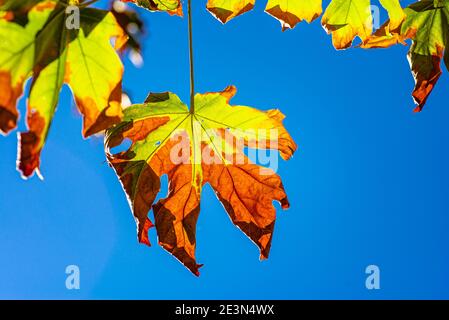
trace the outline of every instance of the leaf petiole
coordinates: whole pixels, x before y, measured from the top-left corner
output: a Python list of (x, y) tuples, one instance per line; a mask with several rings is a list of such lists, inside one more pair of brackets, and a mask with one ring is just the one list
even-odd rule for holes
[(191, 4), (191, 0), (188, 0), (188, 23), (189, 45), (189, 53), (190, 75), (190, 108), (189, 110), (191, 114), (194, 114), (195, 110), (194, 101), (195, 90), (194, 71), (194, 61), (193, 48), (192, 21)]

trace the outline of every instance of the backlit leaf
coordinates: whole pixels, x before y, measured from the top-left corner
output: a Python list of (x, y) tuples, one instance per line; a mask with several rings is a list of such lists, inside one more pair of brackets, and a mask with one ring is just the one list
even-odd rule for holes
[(405, 40), (406, 37), (401, 34), (401, 27), (406, 15), (400, 4), (398, 0), (380, 0), (381, 3), (388, 12), (390, 19), (385, 22), (382, 26), (361, 45), (362, 48), (385, 48), (393, 45), (400, 44), (406, 45)]
[[(69, 28), (68, 24), (74, 13), (66, 9), (68, 3), (62, 0), (58, 2), (52, 1), (42, 1), (28, 13), (28, 24), (23, 27), (6, 19), (0, 19), (0, 39), (6, 39), (0, 43), (2, 47), (0, 54), (0, 111), (1, 109), (0, 126), (5, 133), (15, 127), (17, 116), (16, 102), (22, 91), (23, 84), (27, 77), (32, 76), (32, 82), (28, 100), (27, 115), (28, 132), (20, 133), (18, 167), (24, 177), (29, 177), (37, 170), (39, 174), (40, 154), (46, 139), (50, 125), (58, 103), (60, 90), (64, 84), (68, 84), (73, 92), (78, 108), (83, 115), (83, 136), (87, 137), (103, 130), (120, 121), (122, 115), (121, 104), (121, 81), (123, 70), (121, 62), (110, 42), (111, 38), (118, 38), (117, 43), (124, 43), (122, 30), (110, 12), (84, 7), (80, 8), (80, 27)], [(16, 32), (17, 37), (11, 37), (12, 32)]]
[(385, 42), (398, 43), (397, 37), (391, 35), (390, 32), (399, 28), (405, 16), (401, 6), (399, 0), (380, 0), (380, 2), (387, 11), (390, 19), (385, 25), (380, 28), (374, 36), (372, 35), (373, 27), (373, 20), (371, 2), (370, 0), (359, 0), (355, 1), (341, 0), (333, 0), (326, 9), (322, 19), (322, 25), (329, 34), (332, 34), (333, 44), (336, 49), (345, 49), (351, 46), (355, 37), (359, 37), (362, 42), (361, 46), (366, 48), (371, 47), (380, 47)]
[(400, 4), (399, 0), (380, 0), (380, 2), (385, 9), (387, 10), (389, 17), (389, 29), (391, 30), (395, 30), (399, 27), (400, 27), (402, 23), (406, 16), (406, 15)]
[[(305, 20), (310, 23), (322, 14), (322, 0), (269, 0), (265, 10), (266, 12), (280, 21), (282, 26), (283, 30), (295, 27), (301, 21)], [(219, 20), (223, 23), (225, 23), (238, 16), (253, 9), (256, 0), (208, 0), (207, 5), (207, 9)]]
[(440, 77), (442, 73), (441, 66), (441, 60), (443, 57), (447, 68), (449, 59), (446, 47), (447, 48), (449, 41), (449, 1), (443, 0), (422, 0), (411, 5), (404, 10), (405, 17), (397, 28), (393, 29), (389, 25), (393, 23), (388, 21), (361, 47), (368, 48), (386, 48), (399, 43), (406, 44), (404, 40), (412, 39), (412, 44), (408, 56), (411, 68), (416, 82), (414, 90), (412, 94), (417, 105), (414, 112), (418, 112), (422, 110), (429, 96)]
[[(284, 209), (290, 206), (280, 178), (272, 169), (263, 167), (251, 162), (244, 152), (245, 145), (253, 149), (278, 149), (282, 158), (289, 159), (297, 147), (281, 123), (285, 117), (278, 110), (260, 111), (251, 107), (229, 105), (229, 100), (235, 95), (235, 87), (230, 87), (222, 92), (195, 95), (195, 110), (192, 114), (176, 95), (171, 93), (151, 94), (145, 104), (132, 106), (124, 109), (124, 121), (107, 131), (105, 143), (109, 163), (115, 170), (124, 188), (137, 223), (139, 241), (149, 245), (148, 231), (153, 225), (148, 216), (149, 209), (153, 210), (159, 243), (196, 275), (200, 266), (195, 259), (196, 235), (196, 224), (200, 210), (201, 191), (204, 184), (210, 184), (232, 220), (259, 248), (262, 260), (268, 257), (276, 215), (272, 201), (279, 201)], [(169, 186), (169, 196), (153, 204), (160, 189), (160, 177), (168, 174)], [(113, 154), (113, 149), (128, 140), (132, 142), (128, 150)]]
[(372, 32), (372, 17), (371, 13), (370, 0), (359, 0), (355, 1), (347, 0), (332, 0), (325, 12), (322, 19), (322, 25), (329, 34), (332, 34), (332, 38), (333, 44), (336, 49), (344, 49), (351, 46), (354, 38), (357, 36), (364, 42), (368, 39)]
[(208, 0), (207, 5), (207, 9), (219, 20), (223, 23), (225, 23), (238, 16), (253, 9), (256, 0)]
[(18, 24), (9, 22), (6, 18), (0, 18), (0, 131), (5, 135), (17, 126), (18, 112), (16, 106), (18, 98), (22, 95), (24, 83), (32, 71), (35, 47), (35, 36), (45, 23), (51, 10), (45, 3), (36, 7), (29, 12), (30, 22), (24, 27)]
[(292, 29), (300, 22), (304, 20), (310, 23), (321, 15), (322, 11), (322, 0), (269, 0), (266, 8), (266, 12), (273, 16), (281, 22), (282, 28), (283, 30), (288, 29)]
[(411, 5), (405, 9), (407, 17), (402, 26), (401, 32), (405, 37), (413, 39), (413, 44), (409, 52), (409, 59), (416, 84), (413, 94), (417, 106), (414, 111), (421, 111), (434, 87), (442, 73), (441, 66), (441, 59), (445, 56), (446, 67), (448, 66), (447, 47), (449, 44), (449, 1), (443, 0), (424, 0)]

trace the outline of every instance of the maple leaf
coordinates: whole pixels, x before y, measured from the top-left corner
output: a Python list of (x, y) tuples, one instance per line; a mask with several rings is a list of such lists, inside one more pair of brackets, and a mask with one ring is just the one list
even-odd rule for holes
[(401, 35), (401, 28), (402, 24), (406, 17), (406, 15), (400, 4), (398, 0), (380, 0), (382, 5), (385, 7), (389, 14), (389, 19), (373, 34), (360, 46), (363, 48), (383, 48), (398, 44), (406, 45), (405, 41), (405, 37)]
[[(151, 94), (143, 105), (135, 105), (125, 109), (123, 122), (108, 130), (105, 139), (105, 147), (108, 161), (116, 172), (126, 193), (138, 227), (138, 241), (150, 245), (147, 232), (153, 225), (148, 216), (149, 209), (153, 209), (159, 244), (177, 258), (192, 272), (197, 275), (200, 266), (195, 260), (196, 234), (196, 224), (200, 210), (201, 191), (204, 184), (210, 184), (232, 220), (259, 248), (262, 259), (268, 258), (276, 214), (272, 201), (279, 201), (284, 209), (290, 206), (280, 178), (273, 170), (251, 163), (243, 150), (245, 146), (255, 149), (277, 149), (283, 159), (289, 159), (296, 149), (296, 145), (282, 124), (284, 117), (279, 110), (260, 111), (249, 107), (228, 105), (237, 90), (231, 86), (222, 92), (198, 94), (194, 98), (195, 109), (192, 113), (174, 93)], [(168, 174), (169, 186), (168, 197), (153, 204), (160, 189), (160, 177)], [(112, 150), (129, 139), (132, 143), (128, 150), (113, 154)]]
[(174, 15), (183, 16), (183, 13), (181, 0), (120, 0), (126, 2), (131, 2), (139, 6), (152, 11), (161, 11), (169, 13), (170, 15)]
[(223, 23), (226, 23), (232, 19), (240, 15), (253, 9), (256, 0), (208, 0), (206, 7), (209, 12), (215, 17)]
[(289, 29), (293, 29), (298, 23), (304, 20), (310, 23), (317, 18), (322, 14), (322, 0), (269, 0), (266, 7), (266, 12), (278, 19), (281, 23), (283, 30)]
[(449, 62), (447, 46), (449, 45), (449, 1), (444, 0), (424, 0), (413, 4), (406, 8), (405, 12), (407, 16), (402, 26), (401, 33), (406, 38), (411, 38), (413, 42), (408, 55), (411, 66), (412, 72), (415, 78), (416, 84), (413, 92), (413, 96), (417, 105), (415, 112), (421, 111), (434, 87), (442, 73), (440, 65), (444, 54), (446, 68), (449, 69)]
[[(265, 11), (272, 16), (280, 21), (283, 30), (294, 28), (301, 21), (305, 20), (310, 23), (322, 14), (322, 0), (269, 0), (266, 7)], [(255, 0), (208, 0), (207, 4), (207, 8), (211, 14), (223, 23), (226, 23), (232, 19), (253, 9), (255, 4)]]
[[(322, 25), (327, 32), (332, 35), (332, 41), (335, 48), (339, 50), (348, 48), (352, 45), (354, 38), (358, 36), (362, 42), (362, 46), (371, 39), (373, 28), (373, 24), (371, 10), (371, 0), (365, 0), (349, 1), (345, 0), (333, 0), (326, 9), (322, 19)], [(388, 24), (389, 29), (395, 29), (399, 27), (404, 18), (404, 14), (400, 5), (399, 0), (380, 0), (383, 7), (387, 10), (391, 20)]]
[(387, 11), (389, 16), (389, 20), (387, 25), (390, 30), (395, 30), (401, 26), (406, 16), (406, 15), (400, 4), (399, 0), (379, 0), (382, 5)]
[(117, 43), (125, 43), (124, 33), (110, 12), (80, 6), (80, 29), (65, 26), (71, 12), (66, 10), (69, 2), (62, 0), (58, 2), (52, 1), (41, 1), (28, 12), (28, 24), (22, 26), (6, 19), (0, 19), (0, 128), (4, 134), (16, 127), (18, 113), (16, 108), (17, 100), (22, 94), (24, 81), (32, 75), (32, 80), (27, 109), (27, 120), (28, 132), (21, 133), (19, 138), (18, 167), (24, 177), (30, 177), (35, 171), (39, 172), (40, 157), (59, 98), (59, 93), (64, 83), (68, 84), (74, 95), (78, 108), (83, 115), (83, 136), (87, 137), (103, 130), (120, 121), (122, 115), (121, 102), (121, 83), (123, 67), (117, 54), (110, 43), (110, 38), (118, 38)]
[(416, 82), (414, 90), (412, 94), (416, 104), (415, 112), (421, 111), (442, 73), (441, 64), (441, 59), (443, 59), (448, 70), (448, 52), (447, 48), (449, 41), (449, 1), (431, 0), (424, 0), (415, 3), (404, 9), (405, 18), (399, 24), (395, 29), (389, 27), (390, 21), (388, 21), (361, 47), (368, 48), (386, 48), (396, 44), (406, 44), (405, 40), (412, 39), (412, 45), (409, 51), (408, 56), (411, 68)]
[(16, 108), (17, 99), (22, 95), (24, 83), (33, 67), (34, 47), (34, 37), (44, 24), (49, 13), (43, 7), (37, 6), (29, 14), (31, 21), (24, 27), (14, 23), (10, 23), (7, 19), (12, 17), (8, 15), (0, 16), (0, 129), (2, 133), (7, 133), (16, 127), (18, 112)]

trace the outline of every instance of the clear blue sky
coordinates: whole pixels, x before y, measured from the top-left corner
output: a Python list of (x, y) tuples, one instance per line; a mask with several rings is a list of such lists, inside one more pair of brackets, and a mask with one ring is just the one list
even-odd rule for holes
[[(290, 211), (279, 212), (270, 259), (259, 263), (257, 249), (230, 221), (209, 187), (205, 188), (198, 225), (197, 255), (199, 263), (204, 263), (200, 278), (193, 277), (184, 267), (157, 245), (150, 248), (137, 244), (134, 223), (125, 196), (114, 172), (106, 166), (101, 137), (84, 141), (81, 137), (81, 120), (74, 107), (68, 89), (64, 89), (42, 158), (43, 182), (36, 178), (24, 182), (15, 170), (17, 140), (14, 133), (0, 140), (0, 176), (0, 298), (122, 298), (145, 299), (247, 298), (264, 299), (326, 298), (449, 298), (449, 77), (446, 69), (422, 114), (412, 114), (414, 105), (410, 95), (414, 84), (406, 57), (407, 47), (367, 51), (359, 49), (337, 52), (318, 21), (311, 25), (301, 24), (295, 30), (282, 33), (277, 21), (263, 13), (264, 1), (259, 1), (255, 10), (223, 26), (204, 10), (204, 1), (194, 1), (194, 15), (197, 92), (218, 91), (230, 84), (236, 85), (239, 91), (233, 102), (262, 109), (279, 108), (287, 115), (286, 125), (300, 147), (292, 161), (280, 163), (280, 172), (292, 205)], [(144, 55), (147, 63), (139, 70), (127, 62), (124, 84), (135, 102), (141, 102), (149, 92), (173, 91), (188, 102), (188, 69), (186, 20), (162, 14), (142, 12), (150, 30), (145, 40)], [(81, 268), (81, 290), (68, 291), (65, 287), (65, 267), (73, 263)], [(377, 264), (381, 270), (381, 289), (376, 291), (365, 290), (365, 266)], [(157, 243), (154, 229), (149, 233), (153, 244)], [(24, 113), (24, 98), (20, 107)]]

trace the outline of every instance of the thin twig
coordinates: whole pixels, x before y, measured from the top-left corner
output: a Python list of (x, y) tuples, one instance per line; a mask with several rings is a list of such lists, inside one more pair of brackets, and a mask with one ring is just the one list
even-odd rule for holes
[(191, 0), (188, 0), (188, 22), (189, 44), (189, 52), (190, 74), (190, 114), (194, 114), (195, 110), (194, 101), (195, 90), (194, 71), (194, 64), (193, 45), (192, 24), (191, 2)]

